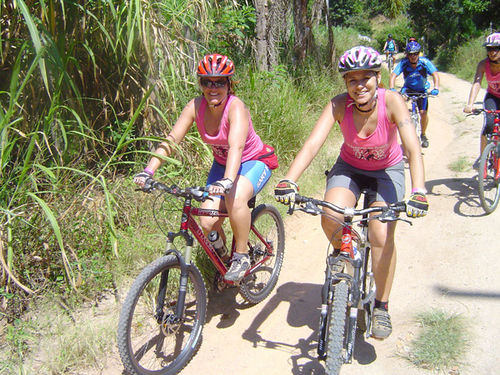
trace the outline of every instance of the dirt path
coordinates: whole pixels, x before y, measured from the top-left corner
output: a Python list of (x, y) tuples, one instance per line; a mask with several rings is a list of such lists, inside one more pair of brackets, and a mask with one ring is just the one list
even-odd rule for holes
[[(488, 216), (484, 216), (477, 197), (477, 174), (470, 168), (478, 153), (480, 117), (464, 119), (462, 108), (471, 85), (448, 74), (441, 73), (441, 94), (430, 102), (429, 148), (424, 150), (427, 186), (430, 202), (430, 212), (427, 217), (414, 221), (413, 227), (400, 222), (397, 233), (398, 261), (396, 276), (390, 300), (390, 308), (394, 329), (393, 333), (386, 341), (358, 340), (353, 363), (343, 367), (342, 375), (359, 374), (430, 374), (425, 370), (417, 369), (397, 355), (405, 352), (409, 341), (417, 331), (417, 325), (413, 319), (416, 312), (437, 308), (465, 315), (470, 323), (472, 338), (471, 348), (466, 359), (468, 366), (460, 368), (460, 374), (489, 375), (496, 372), (500, 356), (497, 342), (500, 337), (500, 280), (497, 255), (500, 246), (494, 234), (500, 226), (500, 209)], [(241, 299), (233, 288), (211, 298), (201, 349), (181, 375), (216, 374), (277, 374), (324, 374), (323, 363), (316, 360), (315, 353), (320, 300), (320, 288), (322, 284), (326, 243), (317, 218), (300, 213), (286, 219), (286, 246), (285, 259), (278, 287), (266, 301), (250, 308), (240, 308)], [(466, 157), (469, 162), (465, 172), (455, 173), (447, 167), (461, 157)], [(121, 373), (122, 368), (117, 358), (111, 358), (103, 374)]]

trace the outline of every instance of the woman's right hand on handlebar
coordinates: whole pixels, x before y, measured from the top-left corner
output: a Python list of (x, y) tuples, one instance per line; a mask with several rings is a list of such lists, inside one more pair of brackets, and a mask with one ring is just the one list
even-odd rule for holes
[(473, 113), (473, 109), (472, 105), (466, 105), (463, 110), (464, 113)]
[(280, 202), (287, 205), (295, 201), (295, 195), (298, 193), (299, 189), (298, 185), (293, 181), (287, 179), (283, 179), (278, 182), (275, 188), (274, 193), (276, 201)]
[(138, 185), (139, 187), (143, 188), (146, 183), (146, 181), (148, 178), (152, 178), (152, 175), (149, 173), (145, 171), (138, 173), (135, 175), (133, 179), (134, 183)]

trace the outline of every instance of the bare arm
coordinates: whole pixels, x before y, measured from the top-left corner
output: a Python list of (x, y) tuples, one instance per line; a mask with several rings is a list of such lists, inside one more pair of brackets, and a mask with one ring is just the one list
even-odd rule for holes
[(340, 107), (338, 97), (336, 97), (326, 105), (320, 117), (316, 123), (312, 131), (299, 152), (293, 161), (285, 177), (285, 178), (296, 182), (302, 174), (307, 168), (317, 154), (324, 143), (332, 127), (337, 120), (334, 116), (334, 112), (339, 112), (334, 107)]
[(412, 185), (412, 190), (417, 188), (425, 190), (425, 183), (424, 168), (420, 145), (413, 125), (410, 119), (408, 110), (403, 99), (399, 94), (392, 92), (386, 92), (387, 110), (391, 120), (397, 124), (400, 136), (403, 146), (407, 153), (408, 160)]
[(395, 87), (395, 82), (397, 75), (393, 72), (392, 72), (389, 79), (389, 87), (390, 89), (394, 89)]
[(155, 151), (158, 156), (153, 156), (148, 163), (147, 168), (154, 173), (161, 165), (163, 161), (160, 157), (167, 157), (173, 152), (172, 142), (176, 145), (180, 143), (187, 133), (195, 120), (195, 98), (186, 105), (181, 114), (174, 125), (171, 131), (167, 136), (167, 140), (161, 143)]
[(433, 73), (432, 74), (433, 82), (434, 86), (434, 89), (438, 89), (439, 91), (440, 82), (440, 78), (438, 73), (437, 71)]
[(235, 99), (231, 104), (228, 115), (229, 125), (230, 123), (228, 138), (228, 143), (229, 147), (225, 171), (224, 177), (229, 178), (234, 182), (241, 164), (241, 159), (248, 133), (250, 117), (249, 111), (241, 100)]
[(481, 83), (485, 72), (485, 60), (481, 60), (483, 61), (479, 62), (477, 67), (475, 76), (472, 85), (467, 103), (467, 104), (464, 108), (464, 112), (468, 113), (472, 112), (472, 107), (481, 87)]

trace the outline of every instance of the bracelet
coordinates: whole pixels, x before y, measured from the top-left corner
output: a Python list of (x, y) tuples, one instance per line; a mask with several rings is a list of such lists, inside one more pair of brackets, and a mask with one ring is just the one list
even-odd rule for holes
[(424, 188), (413, 188), (411, 192), (412, 194), (416, 193), (427, 194), (427, 190)]
[(145, 169), (144, 167), (144, 172), (148, 174), (152, 177), (154, 176), (155, 172), (151, 169), (146, 167)]

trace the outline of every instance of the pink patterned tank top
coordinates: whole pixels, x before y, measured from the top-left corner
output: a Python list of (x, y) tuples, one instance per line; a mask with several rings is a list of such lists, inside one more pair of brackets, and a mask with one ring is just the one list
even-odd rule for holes
[(365, 170), (381, 170), (397, 164), (402, 160), (403, 156), (401, 148), (399, 145), (397, 136), (398, 132), (396, 124), (390, 122), (386, 114), (385, 89), (378, 88), (378, 114), (377, 126), (374, 132), (365, 138), (360, 137), (357, 132), (353, 119), (353, 105), (354, 101), (348, 96), (346, 102), (346, 106), (343, 120), (340, 125), (344, 140), (340, 153), (340, 157), (346, 162), (354, 167)]
[[(203, 141), (211, 146), (214, 157), (217, 162), (223, 165), (226, 165), (229, 147), (228, 142), (228, 138), (230, 125), (228, 119), (228, 115), (230, 104), (236, 97), (231, 94), (226, 101), (222, 117), (220, 122), (218, 134), (214, 136), (207, 134), (204, 123), (204, 116), (207, 105), (206, 99), (202, 96), (200, 107), (195, 121), (199, 132)], [(254, 130), (252, 122), (250, 117), (248, 126), (249, 126), (246, 142), (242, 154), (241, 162), (255, 159), (262, 149), (263, 147), (263, 142)]]
[(492, 73), (489, 59), (486, 60), (485, 68), (485, 72), (488, 85), (487, 92), (491, 94), (496, 97), (500, 98), (500, 72), (495, 75)]

